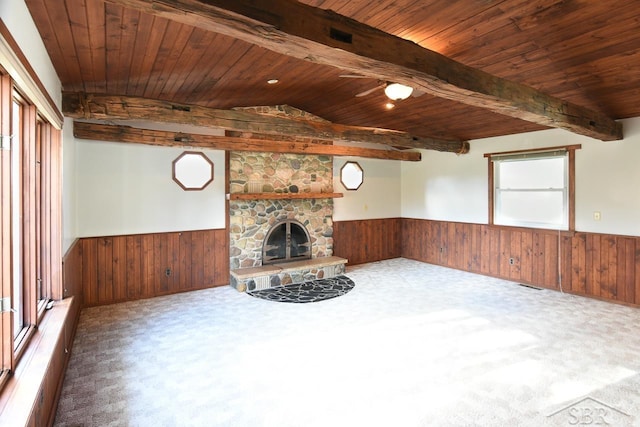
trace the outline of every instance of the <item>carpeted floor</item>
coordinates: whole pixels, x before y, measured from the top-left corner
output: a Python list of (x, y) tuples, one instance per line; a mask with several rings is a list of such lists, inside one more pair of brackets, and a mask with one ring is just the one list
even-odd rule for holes
[(246, 295), (226, 287), (83, 310), (57, 414), (55, 426), (254, 426), (568, 426), (600, 421), (619, 426), (640, 424), (640, 309), (544, 290), (535, 290), (504, 281), (402, 259), (397, 259), (349, 268), (346, 273), (357, 285), (347, 295), (311, 304), (278, 304)]

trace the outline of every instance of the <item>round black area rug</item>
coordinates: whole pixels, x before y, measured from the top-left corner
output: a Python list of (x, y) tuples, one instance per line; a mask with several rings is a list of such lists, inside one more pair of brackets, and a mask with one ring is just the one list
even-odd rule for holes
[(331, 278), (309, 281), (301, 283), (282, 286), (261, 290), (246, 292), (250, 295), (255, 297), (278, 302), (303, 303), (315, 302), (333, 298), (343, 295), (352, 290), (355, 284), (351, 279), (343, 275)]

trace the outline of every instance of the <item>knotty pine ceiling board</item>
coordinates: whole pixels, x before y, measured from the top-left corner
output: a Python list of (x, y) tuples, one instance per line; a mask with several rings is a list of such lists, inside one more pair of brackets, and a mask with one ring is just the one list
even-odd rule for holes
[[(288, 57), (224, 36), (145, 14), (99, 0), (26, 0), (65, 90), (141, 96), (217, 108), (288, 104), (337, 123), (405, 130), (420, 136), (470, 139), (541, 129), (541, 126), (427, 95), (400, 102), (394, 110), (386, 111), (383, 105), (386, 101), (382, 89), (358, 99), (355, 95), (378, 85), (377, 79), (341, 79), (341, 70)], [(489, 0), (476, 1), (426, 0), (303, 0), (306, 4), (329, 9), (385, 31), (419, 43), (462, 63), (511, 80), (529, 85), (546, 93), (618, 118), (640, 116), (640, 12), (635, 0), (614, 0), (606, 2), (579, 0)], [(265, 83), (268, 78), (279, 78), (281, 83), (271, 86)]]
[[(83, 76), (79, 59), (76, 54), (74, 40), (69, 22), (68, 14), (65, 7), (41, 0), (38, 0), (35, 8), (30, 8), (31, 13), (35, 21), (44, 43), (48, 51), (53, 64), (63, 84), (66, 82), (69, 86), (73, 86), (74, 90), (83, 90)], [(83, 25), (83, 23), (78, 23), (78, 25)]]
[[(638, 48), (638, 12), (633, 8), (617, 9), (609, 4), (570, 5), (570, 9), (551, 3), (550, 7), (542, 8), (535, 2), (526, 2), (520, 17), (511, 17), (518, 32), (499, 39), (494, 33), (507, 34), (507, 29), (491, 19), (492, 26), (483, 25), (488, 31), (480, 31), (473, 40), (476, 45), (471, 45), (465, 52), (449, 50), (453, 57), (467, 64), (508, 79), (522, 82), (543, 91), (584, 106), (600, 110), (621, 118), (620, 111), (602, 108), (603, 103), (598, 102), (589, 96), (593, 91), (588, 90), (589, 82), (594, 82), (593, 76), (599, 76), (599, 85), (607, 84), (604, 76), (588, 62), (595, 59), (600, 61), (619, 52), (626, 52)], [(536, 5), (534, 10), (526, 10), (526, 4)], [(485, 46), (491, 46), (492, 54), (486, 54)], [(586, 88), (580, 93), (575, 93), (578, 87)], [(616, 74), (621, 74), (623, 67), (617, 68)], [(566, 97), (566, 93), (574, 93), (574, 96)], [(633, 84), (639, 84), (636, 77)]]

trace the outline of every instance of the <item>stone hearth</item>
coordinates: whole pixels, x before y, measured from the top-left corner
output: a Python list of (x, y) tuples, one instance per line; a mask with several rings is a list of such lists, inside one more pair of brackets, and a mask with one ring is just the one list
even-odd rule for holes
[(231, 286), (241, 292), (267, 289), (274, 287), (300, 283), (308, 281), (326, 278), (331, 278), (345, 273), (345, 269), (346, 259), (332, 256), (308, 260), (269, 265), (261, 267), (246, 268), (231, 270), (230, 281), (231, 279)]

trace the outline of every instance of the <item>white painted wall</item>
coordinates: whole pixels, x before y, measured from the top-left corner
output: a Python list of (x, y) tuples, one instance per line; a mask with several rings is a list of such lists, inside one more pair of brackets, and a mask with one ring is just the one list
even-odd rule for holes
[(465, 155), (458, 155), (451, 153), (445, 153), (429, 150), (422, 150), (422, 162), (403, 162), (401, 166), (402, 181), (401, 188), (401, 216), (410, 218), (487, 223), (487, 168), (486, 161), (483, 157), (483, 152), (474, 141), (471, 146), (470, 152)]
[[(488, 165), (484, 153), (575, 144), (582, 144), (582, 149), (576, 151), (576, 230), (581, 231), (640, 236), (640, 169), (637, 164), (640, 157), (640, 118), (621, 120), (624, 130), (624, 140), (615, 142), (603, 142), (557, 129), (471, 141), (471, 150), (467, 155), (458, 156), (448, 153), (423, 151), (423, 161), (419, 163), (402, 162), (402, 190), (401, 213), (403, 217), (487, 224), (488, 220)], [(602, 213), (602, 218), (599, 222), (593, 219), (594, 210)]]
[[(622, 141), (604, 143), (592, 140), (583, 141), (583, 149), (576, 152), (576, 225), (577, 230), (607, 233), (640, 236), (640, 117), (623, 121), (624, 137)], [(592, 214), (596, 211), (601, 212), (603, 218), (599, 221), (595, 221)]]
[(76, 187), (76, 167), (77, 163), (76, 156), (76, 141), (73, 135), (73, 119), (65, 118), (63, 126), (63, 160), (62, 207), (63, 247), (63, 254), (68, 250), (78, 236), (77, 198)]
[[(334, 157), (334, 191), (343, 193), (345, 197), (334, 199), (334, 221), (342, 221), (368, 219), (391, 218), (400, 217), (401, 162), (385, 160), (341, 157)], [(346, 190), (340, 182), (340, 168), (348, 161), (357, 161), (364, 171), (364, 180), (362, 185), (358, 190), (352, 191)]]
[(76, 142), (76, 183), (75, 188), (77, 200), (78, 235), (82, 237), (209, 229), (225, 227), (225, 188), (224, 151), (192, 149), (188, 151), (202, 151), (214, 164), (214, 181), (201, 191), (184, 191), (172, 178), (172, 163), (185, 149), (179, 148), (80, 140)]
[[(580, 144), (584, 147), (576, 152), (576, 230), (640, 236), (640, 200), (636, 188), (640, 182), (640, 168), (636, 168), (636, 159), (640, 158), (640, 118), (623, 120), (626, 138), (622, 141), (605, 143), (560, 130), (551, 130), (471, 141), (471, 152), (461, 155), (424, 150), (422, 162), (403, 162), (339, 157), (334, 160), (334, 191), (344, 193), (344, 198), (334, 199), (334, 221), (401, 217), (480, 223), (488, 223), (487, 184), (487, 161), (483, 153), (541, 147)], [(216, 165), (214, 183), (203, 192), (183, 192), (170, 178), (170, 163), (182, 150), (176, 149), (98, 142), (78, 141), (76, 154), (78, 165), (76, 189), (79, 222), (78, 236), (87, 236), (218, 228), (224, 227), (224, 153), (215, 151), (206, 153)], [(347, 191), (340, 183), (340, 169), (347, 160), (357, 161), (364, 168), (364, 184), (356, 191)], [(602, 221), (593, 221), (593, 211), (602, 212)]]

